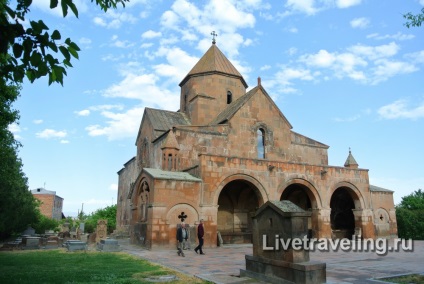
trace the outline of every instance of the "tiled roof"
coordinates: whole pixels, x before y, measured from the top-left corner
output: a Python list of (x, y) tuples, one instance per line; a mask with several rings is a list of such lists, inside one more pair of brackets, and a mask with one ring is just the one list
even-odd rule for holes
[(347, 167), (352, 165), (356, 165), (357, 166), (358, 164), (351, 153), (351, 151), (349, 151), (349, 154), (345, 162), (344, 166)]
[(169, 131), (165, 141), (162, 147), (162, 149), (166, 148), (171, 149), (179, 149), (179, 145), (176, 139), (174, 132), (172, 130), (170, 131)]
[(231, 118), (248, 100), (255, 94), (259, 87), (257, 86), (251, 90), (244, 95), (239, 98), (235, 101), (233, 102), (216, 117), (210, 124), (210, 125), (214, 125), (219, 124)]
[(146, 108), (146, 115), (150, 120), (155, 133), (156, 138), (173, 127), (177, 125), (191, 125), (190, 121), (184, 113), (179, 112), (175, 112), (163, 110), (154, 109), (150, 108)]
[(143, 170), (151, 176), (156, 179), (171, 180), (189, 181), (196, 182), (201, 182), (202, 180), (193, 176), (186, 172), (182, 172), (164, 171), (160, 169), (148, 168), (144, 168)]
[(225, 56), (214, 43), (212, 46), (208, 50), (191, 70), (183, 80), (180, 84), (181, 87), (191, 76), (200, 74), (213, 73), (220, 73), (229, 75), (239, 77), (247, 89), (247, 84), (242, 76), (229, 60)]
[(394, 191), (379, 187), (372, 185), (369, 186), (371, 192), (394, 192)]

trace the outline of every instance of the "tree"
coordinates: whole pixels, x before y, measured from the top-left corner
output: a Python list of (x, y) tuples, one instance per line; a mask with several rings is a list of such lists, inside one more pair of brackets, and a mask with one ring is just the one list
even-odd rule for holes
[(422, 8), (421, 11), (421, 13), (414, 15), (411, 13), (404, 14), (403, 17), (408, 21), (404, 24), (407, 28), (414, 27), (420, 27), (421, 25), (424, 21), (424, 8)]
[(420, 240), (424, 240), (424, 192), (420, 189), (407, 196), (403, 197), (401, 202), (396, 208), (396, 214), (398, 229), (398, 234), (400, 238), (409, 239)]
[(112, 233), (115, 228), (116, 228), (116, 215), (117, 207), (116, 205), (112, 205), (105, 208), (96, 210), (96, 211), (88, 216), (87, 217), (85, 221), (85, 231), (89, 233), (90, 233), (94, 232), (97, 226), (97, 224), (98, 220), (102, 219), (106, 219), (108, 221), (107, 225), (108, 231), (108, 233)]
[[(42, 20), (34, 21), (29, 21), (30, 26), (26, 30), (23, 25), (26, 16), (30, 11), (32, 0), (16, 0), (17, 4), (15, 8), (11, 8), (6, 0), (0, 0), (0, 55), (4, 56), (7, 60), (0, 67), (0, 76), (12, 81), (21, 83), (26, 76), (31, 83), (40, 78), (48, 75), (49, 79), (49, 85), (54, 82), (59, 83), (63, 85), (63, 76), (67, 74), (65, 68), (72, 67), (71, 58), (79, 59), (78, 52), (80, 49), (70, 38), (66, 38), (62, 43), (62, 36), (58, 30), (48, 33), (49, 29)], [(58, 7), (60, 1), (63, 17), (67, 17), (69, 9), (78, 18), (78, 9), (72, 0), (50, 0), (50, 9)], [(111, 8), (117, 8), (118, 4), (124, 5), (130, 0), (91, 0), (105, 12)], [(61, 56), (57, 53), (60, 52)]]
[[(20, 143), (16, 141), (8, 126), (18, 120), (19, 116), (17, 111), (11, 108), (13, 103), (17, 98), (19, 93), (19, 85), (12, 83), (7, 84), (3, 78), (0, 78), (0, 160), (0, 239), (7, 238), (16, 233), (20, 233), (31, 224), (37, 222), (37, 202), (31, 193), (28, 189), (27, 180), (22, 170), (22, 163), (18, 156), (18, 150)], [(5, 60), (0, 54), (0, 64)]]

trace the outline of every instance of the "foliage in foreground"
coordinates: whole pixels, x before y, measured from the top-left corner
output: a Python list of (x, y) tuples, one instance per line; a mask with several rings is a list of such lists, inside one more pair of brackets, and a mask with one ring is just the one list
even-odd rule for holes
[(408, 21), (404, 24), (407, 28), (414, 27), (420, 27), (424, 21), (424, 8), (422, 8), (421, 11), (421, 13), (415, 14), (415, 15), (409, 12), (409, 13), (403, 15), (403, 17)]
[(402, 200), (400, 204), (396, 206), (396, 216), (398, 229), (398, 233), (399, 237), (405, 239), (424, 240), (424, 192), (420, 189), (411, 194), (402, 198)]
[[(16, 233), (19, 233), (26, 229), (28, 225), (37, 222), (37, 203), (28, 188), (27, 179), (22, 170), (23, 165), (21, 160), (18, 156), (19, 142), (15, 140), (13, 133), (9, 130), (9, 125), (17, 122), (19, 118), (19, 114), (17, 110), (13, 109), (13, 104), (17, 99), (19, 95), (20, 86), (13, 83), (7, 83), (4, 79), (0, 77), (0, 172), (0, 239), (4, 239), (9, 237)], [(0, 53), (0, 67), (6, 60)]]
[(0, 274), (0, 283), (17, 283), (21, 284), (30, 283), (96, 283), (152, 283), (142, 279), (153, 276), (166, 275), (177, 275), (179, 280), (171, 283), (206, 283), (197, 279), (181, 274), (162, 266), (156, 265), (144, 260), (122, 253), (86, 252), (66, 252), (62, 250), (52, 250), (48, 251), (0, 252), (0, 266), (3, 270)]
[[(59, 30), (55, 30), (50, 33), (49, 28), (41, 19), (37, 21), (31, 20), (29, 14), (31, 10), (32, 0), (18, 0), (14, 1), (0, 0), (0, 56), (5, 56), (8, 61), (0, 66), (0, 76), (14, 82), (21, 83), (25, 76), (31, 83), (43, 76), (49, 76), (49, 85), (54, 82), (63, 84), (63, 76), (67, 74), (65, 68), (72, 67), (71, 58), (79, 59), (78, 53), (81, 49), (69, 38), (63, 39)], [(50, 0), (50, 9), (61, 7), (63, 17), (67, 17), (69, 10), (78, 18), (78, 9), (73, 0)], [(123, 7), (128, 0), (91, 0), (105, 12), (109, 9), (113, 8), (117, 8), (120, 3)], [(29, 24), (27, 29), (25, 23)]]

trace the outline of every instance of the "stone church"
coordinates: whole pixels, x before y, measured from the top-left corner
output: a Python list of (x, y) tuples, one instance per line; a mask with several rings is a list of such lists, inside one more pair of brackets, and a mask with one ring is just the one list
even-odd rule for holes
[(213, 41), (211, 46), (181, 82), (180, 110), (173, 111), (145, 108), (136, 140), (136, 156), (129, 160), (119, 172), (119, 183), (117, 201), (117, 230), (129, 234), (132, 242), (149, 248), (176, 247), (176, 228), (182, 217), (192, 228), (193, 236), (200, 219), (205, 221), (205, 246), (214, 247), (220, 241), (224, 243), (250, 243), (252, 238), (252, 214), (268, 200), (289, 200), (312, 213), (308, 223), (309, 235), (316, 238), (350, 238), (359, 231), (363, 238), (391, 238), (397, 236), (397, 226), (392, 191), (369, 184), (368, 170), (359, 168), (350, 150), (344, 166), (332, 166), (328, 164), (328, 146), (292, 130), (292, 126), (262, 85), (259, 77), (256, 86), (247, 91), (248, 86), (243, 77)]

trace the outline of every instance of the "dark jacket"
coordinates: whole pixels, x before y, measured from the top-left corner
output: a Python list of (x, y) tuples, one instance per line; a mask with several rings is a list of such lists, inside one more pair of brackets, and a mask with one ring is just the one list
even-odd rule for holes
[(204, 235), (204, 229), (203, 224), (199, 224), (198, 227), (197, 234), (199, 238), (202, 238)]
[(178, 242), (183, 242), (183, 238), (182, 227), (180, 226), (179, 228), (178, 226), (176, 238)]

